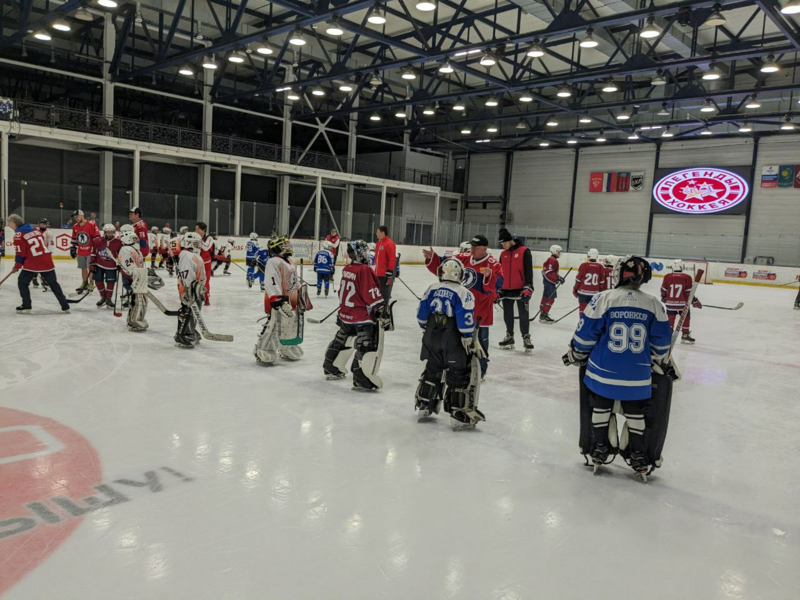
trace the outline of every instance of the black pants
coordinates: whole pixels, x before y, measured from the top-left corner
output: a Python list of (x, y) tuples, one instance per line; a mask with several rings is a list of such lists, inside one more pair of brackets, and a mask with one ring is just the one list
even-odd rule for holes
[(380, 290), (384, 301), (388, 304), (389, 300), (390, 300), (394, 278), (390, 279), (384, 276), (379, 276)]
[(40, 274), (43, 282), (48, 285), (61, 306), (62, 310), (69, 309), (69, 304), (65, 297), (61, 287), (57, 280), (55, 270), (39, 273), (23, 270), (19, 273), (18, 282), (18, 286), (22, 300), (22, 307), (29, 310), (32, 306), (29, 286), (32, 280)]
[(507, 332), (513, 334), (514, 332), (514, 304), (516, 303), (519, 315), (520, 331), (523, 336), (528, 335), (530, 330), (529, 313), (529, 301), (519, 299), (523, 290), (508, 290), (507, 293), (508, 298), (503, 298), (502, 301), (504, 320)]
[(323, 369), (326, 374), (337, 375), (343, 373), (333, 363), (341, 352), (348, 348), (347, 341), (352, 337), (356, 337), (353, 341), (354, 355), (351, 366), (354, 381), (361, 387), (367, 389), (372, 389), (376, 387), (363, 372), (361, 365), (364, 355), (377, 350), (377, 324), (365, 324), (355, 325), (343, 323), (338, 321), (339, 329), (326, 351)]
[(800, 290), (799, 288), (798, 293), (795, 302), (796, 305), (800, 305)]
[(449, 388), (460, 389), (466, 388), (469, 384), (470, 376), (470, 359), (461, 342), (461, 334), (455, 326), (440, 327), (434, 324), (433, 316), (427, 326), (423, 336), (421, 359), (427, 361), (425, 368), (424, 376), (427, 381), (436, 382), (441, 381), (442, 373), (446, 370), (446, 383)]

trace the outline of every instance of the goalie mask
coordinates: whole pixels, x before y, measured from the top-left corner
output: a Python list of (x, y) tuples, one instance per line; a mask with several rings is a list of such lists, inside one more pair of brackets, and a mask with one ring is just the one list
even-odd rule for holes
[(652, 274), (650, 264), (643, 258), (636, 256), (628, 256), (619, 260), (615, 266), (612, 279), (614, 288), (618, 288), (627, 285), (631, 284), (638, 287), (650, 281)]
[(464, 268), (462, 263), (456, 259), (448, 258), (443, 261), (438, 268), (437, 273), (440, 282), (448, 281), (460, 284), (462, 283), (464, 275)]
[(202, 249), (202, 239), (199, 234), (194, 232), (190, 232), (185, 234), (182, 241), (182, 246), (186, 249), (190, 250), (195, 254), (200, 254)]
[(293, 255), (288, 237), (283, 236), (280, 236), (273, 238), (269, 241), (268, 248), (271, 253), (276, 256), (289, 257)]
[(362, 240), (354, 240), (348, 244), (347, 249), (348, 256), (353, 263), (368, 263), (368, 258), (369, 248), (366, 242)]
[(138, 244), (138, 238), (136, 234), (132, 231), (122, 231), (120, 236), (120, 240), (123, 245), (130, 246), (134, 246)]

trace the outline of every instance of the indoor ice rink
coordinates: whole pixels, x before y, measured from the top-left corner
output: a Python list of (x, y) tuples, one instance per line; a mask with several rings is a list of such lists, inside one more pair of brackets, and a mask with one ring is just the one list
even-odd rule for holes
[[(799, 98), (800, 0), (693, 1), (522, 0), (17, 0), (0, 6), (0, 360), (0, 599), (25, 600), (522, 599), (790, 600), (800, 597), (798, 386), (800, 382), (800, 175)], [(365, 306), (368, 334), (348, 338), (376, 390), (357, 389), (352, 366), (337, 379), (326, 362), (353, 308)], [(435, 343), (447, 355), (440, 412), (423, 419), (425, 353)], [(604, 398), (613, 402), (621, 444), (602, 465)], [(367, 307), (354, 282), (373, 282), (370, 294), (391, 295), (393, 328), (379, 303)], [(447, 289), (456, 289), (462, 302), (419, 322), (419, 307), (441, 308)], [(653, 296), (646, 334), (628, 321)], [(488, 367), (482, 379), (478, 359), (488, 331)], [(333, 262), (329, 295), (316, 289)], [(486, 420), (458, 421), (477, 407)]]

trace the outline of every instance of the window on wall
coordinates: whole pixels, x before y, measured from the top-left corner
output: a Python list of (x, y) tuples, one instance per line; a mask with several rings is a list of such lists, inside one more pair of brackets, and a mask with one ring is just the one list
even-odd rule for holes
[(409, 245), (432, 245), (433, 229), (432, 224), (427, 224), (419, 222), (408, 222), (406, 225), (405, 237), (402, 244)]

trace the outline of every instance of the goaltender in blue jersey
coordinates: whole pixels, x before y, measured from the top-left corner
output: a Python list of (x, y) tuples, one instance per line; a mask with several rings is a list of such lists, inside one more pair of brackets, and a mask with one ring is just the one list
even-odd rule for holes
[[(672, 380), (677, 378), (670, 364), (665, 363), (670, 350), (672, 333), (664, 306), (657, 298), (639, 289), (651, 279), (650, 263), (639, 257), (628, 256), (618, 262), (613, 271), (614, 289), (596, 293), (585, 311), (572, 338), (569, 351), (564, 357), (565, 364), (581, 365), (581, 452), (592, 459), (596, 472), (598, 466), (609, 462), (608, 457), (620, 453), (644, 480), (654, 466), (660, 466), (660, 453), (668, 420)], [(624, 414), (626, 420), (621, 440), (617, 439), (615, 409)]]

